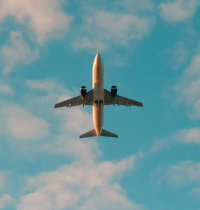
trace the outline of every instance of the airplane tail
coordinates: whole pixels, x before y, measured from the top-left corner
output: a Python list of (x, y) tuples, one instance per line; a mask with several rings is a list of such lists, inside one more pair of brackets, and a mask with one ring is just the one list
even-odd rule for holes
[(79, 138), (83, 138), (90, 137), (97, 136), (95, 129), (92, 130), (79, 136)]
[[(83, 138), (97, 136), (95, 129), (92, 130), (79, 136), (79, 138)], [(117, 137), (119, 136), (106, 130), (102, 129), (101, 135), (99, 136), (113, 137), (119, 138)]]
[(106, 130), (102, 129), (101, 135), (100, 136), (114, 137), (118, 138), (118, 135), (117, 135)]

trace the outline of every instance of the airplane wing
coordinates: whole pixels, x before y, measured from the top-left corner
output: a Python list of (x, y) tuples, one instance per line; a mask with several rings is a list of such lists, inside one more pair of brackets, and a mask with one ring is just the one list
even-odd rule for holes
[(86, 93), (85, 97), (83, 99), (81, 95), (67, 100), (59, 103), (55, 104), (54, 108), (63, 107), (79, 106), (80, 105), (92, 105), (93, 103), (93, 90), (90, 90), (90, 91)]
[(143, 107), (143, 104), (140, 102), (130, 99), (117, 95), (114, 98), (111, 93), (111, 92), (108, 91), (104, 89), (104, 104), (107, 105), (112, 105), (112, 104), (114, 105), (115, 104), (129, 106), (133, 105), (134, 106), (139, 106)]

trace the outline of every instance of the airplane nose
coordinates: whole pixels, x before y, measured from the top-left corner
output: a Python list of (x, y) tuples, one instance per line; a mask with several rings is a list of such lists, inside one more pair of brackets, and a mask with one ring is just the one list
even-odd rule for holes
[(99, 63), (101, 61), (101, 57), (100, 53), (97, 53), (95, 57), (96, 62)]
[(96, 56), (97, 58), (100, 57), (100, 53), (97, 53)]

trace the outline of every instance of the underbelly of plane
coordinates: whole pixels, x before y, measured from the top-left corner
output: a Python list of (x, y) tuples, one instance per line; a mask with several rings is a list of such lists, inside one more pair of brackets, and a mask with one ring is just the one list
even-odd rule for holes
[(102, 102), (101, 105), (100, 103), (98, 107), (98, 104), (94, 104), (93, 107), (93, 121), (95, 130), (97, 134), (97, 136), (101, 136), (100, 135), (102, 131), (104, 119), (104, 105)]

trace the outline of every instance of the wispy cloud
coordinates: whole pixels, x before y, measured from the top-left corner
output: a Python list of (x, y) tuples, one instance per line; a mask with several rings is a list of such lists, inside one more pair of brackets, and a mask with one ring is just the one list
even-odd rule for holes
[(8, 171), (0, 170), (0, 189), (3, 190), (1, 189), (5, 188), (6, 184), (8, 180), (7, 179), (10, 175)]
[(53, 0), (16, 0), (14, 1), (10, 0), (1, 0), (0, 15), (0, 21), (2, 21), (8, 16), (13, 16), (17, 22), (24, 25), (37, 36), (37, 41), (41, 44), (50, 38), (54, 38), (61, 37), (65, 31), (69, 30), (69, 25), (71, 21), (71, 17), (65, 14), (62, 8), (63, 4), (62, 0), (55, 1)]
[[(57, 132), (51, 133), (51, 137), (47, 141), (43, 141), (40, 145), (38, 151), (44, 153), (49, 153), (59, 155), (64, 155), (71, 156), (75, 158), (80, 158), (86, 160), (99, 156), (101, 153), (97, 146), (97, 142), (93, 139), (88, 140), (86, 139), (82, 140), (78, 138), (79, 135), (88, 131), (93, 128), (92, 119), (92, 115), (79, 107), (74, 107), (66, 109), (65, 107), (58, 109), (54, 109), (53, 106), (56, 103), (65, 100), (74, 96), (72, 92), (66, 89), (62, 84), (58, 84), (54, 82), (50, 81), (34, 80), (27, 80), (26, 85), (33, 91), (41, 91), (40, 96), (35, 97), (35, 95), (30, 94), (25, 97), (22, 101), (26, 101), (29, 108), (34, 104), (34, 109), (42, 109), (42, 115), (43, 117), (53, 121), (55, 123), (51, 123), (57, 128)], [(45, 92), (43, 90), (49, 90)], [(48, 105), (51, 104), (51, 106)]]
[(58, 88), (58, 85), (54, 82), (50, 81), (36, 80), (26, 80), (25, 84), (32, 90), (44, 90), (51, 91), (56, 88)]
[(9, 94), (13, 93), (13, 91), (12, 87), (11, 87), (8, 85), (0, 81), (0, 94)]
[(181, 66), (179, 65), (186, 63), (188, 61), (188, 57), (189, 53), (188, 50), (183, 42), (180, 42), (176, 43), (172, 49), (171, 48), (170, 53), (173, 53), (173, 63), (174, 67), (172, 68), (176, 68)]
[(166, 21), (171, 22), (184, 21), (190, 17), (194, 14), (196, 10), (198, 5), (199, 5), (199, 1), (197, 0), (176, 0), (176, 1), (168, 3), (162, 3), (159, 5), (160, 9), (161, 15)]
[(200, 144), (200, 128), (198, 127), (195, 128), (187, 129), (180, 130), (176, 132), (173, 136), (173, 138), (179, 141), (179, 142), (186, 143), (193, 143)]
[[(135, 10), (130, 11), (130, 7), (134, 8), (134, 3), (129, 1), (122, 2), (116, 1), (113, 7), (114, 8), (112, 11), (108, 11), (104, 8), (99, 9), (95, 8), (84, 8), (82, 24), (77, 30), (79, 31), (79, 35), (75, 37), (72, 44), (75, 49), (86, 49), (102, 51), (109, 48), (113, 45), (120, 46), (127, 46), (131, 40), (137, 40), (141, 39), (149, 33), (153, 27), (155, 22), (153, 15), (142, 15), (136, 14)], [(148, 3), (146, 9), (151, 11), (152, 7), (149, 1), (144, 1)], [(141, 10), (145, 8), (140, 5), (142, 4), (134, 2)], [(120, 13), (116, 7), (120, 5), (123, 9)]]
[(29, 44), (25, 42), (21, 33), (19, 32), (11, 32), (10, 37), (10, 43), (7, 45), (1, 48), (1, 52), (2, 60), (4, 64), (4, 71), (3, 69), (4, 74), (6, 74), (10, 73), (13, 69), (17, 67), (17, 66), (26, 65), (33, 61), (39, 56), (39, 52), (36, 50), (32, 50)]
[(178, 144), (200, 144), (200, 127), (193, 127), (195, 128), (182, 129), (178, 130), (171, 135), (166, 137), (166, 138), (159, 140), (155, 140), (153, 141), (151, 146), (144, 152), (145, 155), (149, 155), (160, 152), (161, 151), (165, 149), (169, 148)]
[[(72, 17), (66, 14), (63, 8), (67, 4), (62, 0), (55, 1), (53, 0), (18, 0), (14, 1), (10, 0), (1, 0), (0, 11), (0, 22), (7, 21), (7, 23), (11, 23), (11, 29), (16, 30), (16, 27), (12, 27), (12, 21), (15, 20), (15, 26), (16, 22), (26, 27), (19, 26), (17, 31), (10, 31), (10, 43), (6, 45), (1, 48), (1, 60), (4, 65), (4, 74), (7, 74), (17, 67), (20, 67), (24, 65), (27, 65), (39, 57), (39, 45), (43, 45), (47, 41), (54, 39), (58, 39), (63, 38), (66, 33), (70, 30), (70, 24)], [(23, 37), (25, 34), (29, 38), (25, 41)], [(38, 49), (34, 51), (31, 46)], [(6, 17), (15, 17), (10, 19)]]
[(146, 153), (147, 154), (157, 153), (158, 152), (169, 147), (170, 143), (170, 142), (165, 139), (164, 140), (160, 140), (154, 141), (153, 142), (151, 146)]
[(27, 183), (27, 190), (34, 192), (21, 196), (21, 203), (17, 206), (17, 210), (24, 210), (31, 206), (32, 209), (50, 210), (51, 209), (67, 209), (65, 208), (85, 210), (89, 209), (124, 209), (137, 210), (142, 209), (142, 206), (135, 204), (126, 198), (121, 187), (117, 182), (117, 181), (124, 172), (134, 167), (135, 155), (116, 163), (110, 162), (95, 163), (92, 161), (89, 163), (75, 162), (70, 165), (64, 165), (57, 171), (41, 173), (33, 177), (28, 178)]
[[(21, 97), (23, 107), (9, 102), (1, 101), (1, 108), (0, 115), (2, 120), (0, 120), (0, 127), (1, 135), (9, 136), (11, 149), (13, 147), (18, 150), (21, 155), (34, 157), (38, 154), (50, 154), (58, 156), (59, 155), (69, 156), (78, 159), (89, 160), (98, 157), (101, 153), (97, 146), (97, 142), (93, 139), (88, 140), (86, 139), (82, 140), (77, 137), (81, 134), (84, 133), (93, 128), (92, 121), (92, 115), (78, 107), (70, 109), (63, 108), (54, 110), (53, 105), (59, 101), (65, 100), (74, 95), (61, 84), (46, 80), (45, 81), (39, 80), (27, 80), (25, 85), (29, 87), (27, 95)], [(54, 131), (50, 130), (54, 126)], [(38, 115), (38, 109), (40, 118)]]
[(136, 13), (140, 13), (142, 11), (147, 11), (145, 12), (152, 11), (154, 10), (154, 4), (149, 0), (143, 0), (139, 1), (135, 0), (123, 0), (125, 1), (116, 0), (116, 6), (122, 6), (121, 10), (123, 8), (127, 11), (132, 13), (132, 12)]
[(192, 161), (186, 161), (184, 162), (179, 162), (178, 164), (161, 167), (156, 171), (158, 172), (157, 174), (159, 177), (159, 179), (158, 183), (161, 184), (162, 182), (166, 182), (173, 186), (179, 187), (188, 185), (192, 183), (200, 184), (200, 163), (196, 163)]
[(0, 209), (4, 209), (11, 203), (12, 199), (12, 197), (11, 196), (7, 194), (3, 194), (1, 198), (0, 199)]
[(200, 105), (199, 107), (200, 101), (200, 97), (199, 93), (200, 85), (200, 68), (199, 70), (200, 62), (200, 54), (196, 54), (198, 55), (194, 56), (189, 66), (188, 67), (183, 73), (180, 78), (178, 83), (174, 86), (176, 93), (178, 93), (178, 99), (180, 102), (185, 101), (186, 101), (188, 106), (190, 107), (189, 116), (192, 118), (200, 118)]
[(15, 139), (24, 140), (33, 140), (42, 139), (48, 136), (49, 132), (48, 129), (50, 125), (44, 120), (38, 117), (36, 117), (32, 116), (29, 112), (17, 105), (7, 104), (3, 104), (6, 106), (1, 105), (1, 109), (0, 114), (1, 118), (0, 123), (0, 127), (1, 133), (3, 133), (11, 136), (15, 138)]

